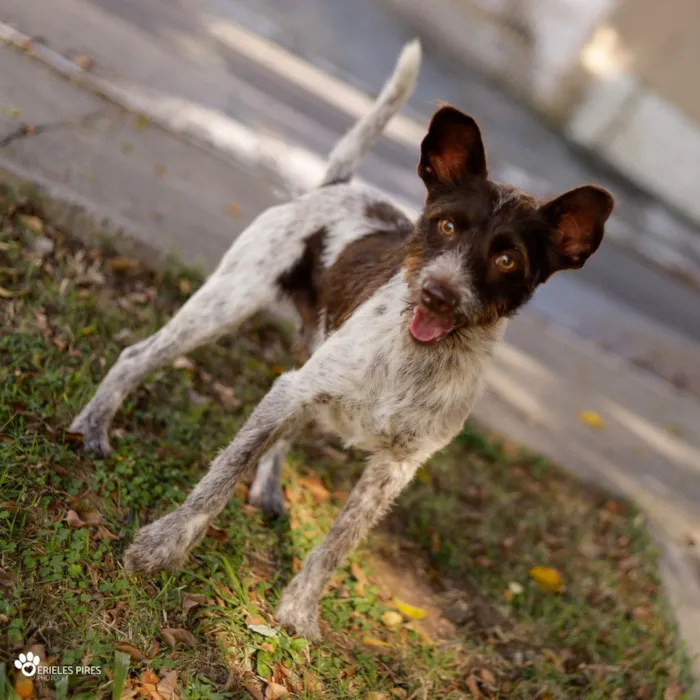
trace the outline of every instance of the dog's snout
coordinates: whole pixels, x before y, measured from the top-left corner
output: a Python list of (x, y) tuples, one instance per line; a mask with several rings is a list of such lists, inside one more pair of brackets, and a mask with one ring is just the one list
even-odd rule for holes
[(454, 291), (449, 287), (443, 283), (432, 280), (428, 280), (422, 287), (421, 294), (421, 300), (425, 307), (434, 313), (441, 315), (449, 314), (453, 311), (457, 305), (458, 299)]

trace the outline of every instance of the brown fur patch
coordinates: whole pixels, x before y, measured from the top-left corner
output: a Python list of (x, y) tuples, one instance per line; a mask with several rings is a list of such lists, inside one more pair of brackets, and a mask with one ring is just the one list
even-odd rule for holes
[(278, 282), (282, 291), (288, 295), (294, 304), (302, 320), (304, 338), (307, 346), (315, 332), (318, 319), (320, 300), (320, 288), (323, 271), (321, 258), (327, 233), (325, 228), (321, 228), (313, 234), (306, 240), (304, 252), (295, 265), (280, 277)]
[(393, 230), (410, 231), (414, 228), (412, 222), (396, 207), (389, 202), (381, 201), (374, 201), (366, 206), (365, 211), (365, 215), (368, 219), (378, 221), (385, 227)]
[(368, 299), (397, 273), (404, 258), (409, 231), (391, 230), (370, 234), (350, 244), (345, 248), (336, 261), (323, 275), (322, 301), (327, 311), (327, 330), (336, 329), (351, 315), (358, 306)]

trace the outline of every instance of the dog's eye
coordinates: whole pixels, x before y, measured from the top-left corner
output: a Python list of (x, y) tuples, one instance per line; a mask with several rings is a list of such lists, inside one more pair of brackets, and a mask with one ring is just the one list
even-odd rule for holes
[(438, 227), (440, 232), (441, 233), (446, 236), (450, 236), (454, 235), (456, 231), (456, 227), (453, 221), (449, 219), (443, 219), (439, 221)]
[(516, 266), (516, 261), (511, 255), (507, 254), (501, 254), (495, 259), (495, 263), (499, 270), (503, 272), (510, 272), (514, 270)]

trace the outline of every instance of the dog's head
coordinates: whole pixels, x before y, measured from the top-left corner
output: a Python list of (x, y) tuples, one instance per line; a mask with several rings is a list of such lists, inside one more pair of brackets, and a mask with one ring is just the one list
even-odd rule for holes
[(427, 187), (426, 204), (409, 244), (406, 266), (414, 310), (410, 330), (414, 339), (426, 343), (439, 341), (460, 327), (489, 325), (512, 314), (531, 297), (536, 287), (558, 270), (582, 267), (602, 242), (605, 222), (613, 209), (613, 198), (605, 189), (584, 185), (543, 204), (517, 189), (488, 180), (485, 151), (478, 126), (472, 118), (451, 107), (443, 107), (433, 116), (428, 133), (422, 144), (418, 172)]

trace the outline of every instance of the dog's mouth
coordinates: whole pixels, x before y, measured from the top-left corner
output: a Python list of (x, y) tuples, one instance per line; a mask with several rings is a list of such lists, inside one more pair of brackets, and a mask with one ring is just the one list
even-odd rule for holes
[(456, 326), (456, 319), (452, 316), (443, 316), (435, 314), (422, 305), (417, 305), (414, 310), (413, 317), (410, 324), (409, 331), (411, 335), (416, 341), (427, 344), (436, 343), (443, 339), (453, 331)]

